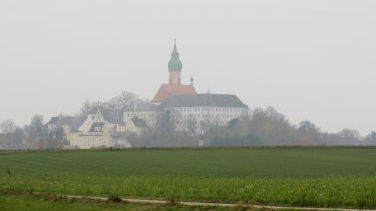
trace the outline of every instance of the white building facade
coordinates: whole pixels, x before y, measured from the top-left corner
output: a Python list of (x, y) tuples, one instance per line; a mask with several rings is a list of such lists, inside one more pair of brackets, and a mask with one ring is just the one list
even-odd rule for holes
[(215, 126), (226, 126), (231, 120), (238, 119), (248, 119), (248, 106), (241, 102), (239, 98), (235, 95), (215, 94), (198, 94), (196, 95), (172, 95), (161, 105), (164, 111), (169, 113), (171, 124), (175, 131), (184, 132), (189, 132), (195, 134), (204, 133), (209, 128)]
[(105, 119), (100, 111), (95, 114), (89, 114), (85, 122), (80, 127), (77, 132), (73, 132), (68, 135), (68, 140), (72, 147), (76, 147), (81, 149), (85, 149), (105, 147), (113, 147), (118, 146), (125, 147), (129, 147), (128, 142), (120, 137), (119, 133), (125, 131), (125, 126), (122, 124), (114, 124), (109, 122)]
[(163, 113), (161, 106), (152, 104), (147, 104), (145, 105), (140, 105), (136, 107), (133, 109), (128, 109), (123, 112), (123, 122), (127, 122), (133, 118), (139, 118), (145, 121), (148, 127), (151, 128), (155, 127), (156, 124), (158, 119)]

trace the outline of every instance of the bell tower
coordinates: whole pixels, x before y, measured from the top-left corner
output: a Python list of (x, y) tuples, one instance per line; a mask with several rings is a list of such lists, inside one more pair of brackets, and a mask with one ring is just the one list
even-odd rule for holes
[(186, 84), (182, 84), (181, 79), (182, 62), (181, 62), (179, 58), (179, 54), (176, 45), (176, 41), (175, 39), (173, 49), (171, 53), (171, 57), (168, 63), (169, 79), (169, 83), (167, 84), (162, 84), (161, 86), (155, 95), (151, 102), (154, 104), (160, 105), (162, 103), (172, 94), (185, 95), (193, 95), (197, 94), (197, 93), (193, 85), (193, 78), (191, 79), (191, 83), (190, 85)]
[(179, 54), (177, 50), (176, 44), (176, 40), (175, 39), (174, 45), (173, 52), (172, 50), (170, 61), (168, 62), (169, 76), (169, 84), (176, 84), (180, 85), (181, 83), (181, 77), (182, 63), (179, 58)]

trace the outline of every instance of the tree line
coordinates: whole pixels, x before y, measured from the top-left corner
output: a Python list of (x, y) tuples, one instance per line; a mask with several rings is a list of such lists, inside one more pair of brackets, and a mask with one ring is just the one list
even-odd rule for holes
[(221, 130), (221, 135), (216, 135), (215, 140), (212, 144), (216, 145), (218, 142), (224, 145), (233, 145), (238, 139), (241, 145), (245, 145), (246, 140), (249, 145), (376, 145), (376, 132), (374, 131), (363, 138), (358, 131), (353, 129), (344, 129), (336, 133), (332, 133), (324, 132), (314, 124), (308, 120), (302, 121), (297, 125), (291, 124), (285, 116), (272, 107), (270, 107), (265, 109), (257, 108), (252, 112), (247, 120), (234, 120), (225, 128)]
[[(265, 108), (257, 108), (250, 112), (248, 119), (241, 120), (237, 119), (231, 120), (227, 126), (208, 126), (205, 130), (205, 134), (196, 135), (189, 133), (177, 133), (173, 131), (168, 112), (157, 119), (155, 128), (145, 131), (140, 137), (133, 134), (122, 134), (134, 147), (169, 146), (191, 146), (198, 145), (201, 141), (204, 145), (223, 146), (264, 145), (376, 145), (376, 132), (374, 131), (364, 137), (362, 137), (358, 131), (353, 129), (344, 129), (336, 133), (329, 133), (323, 131), (310, 121), (306, 120), (301, 122), (297, 125), (291, 124), (287, 118), (272, 107)], [(48, 130), (42, 115), (34, 115), (29, 123), (23, 127), (17, 126), (14, 121), (10, 120), (5, 121), (0, 124), (0, 149), (16, 150), (17, 149), (52, 149), (61, 148), (69, 143), (62, 127), (58, 127), (52, 131)], [(112, 121), (116, 121), (122, 118), (122, 111), (125, 109), (135, 109), (136, 107), (149, 104), (147, 100), (140, 99), (136, 94), (129, 92), (123, 92), (107, 101), (96, 101), (92, 102), (86, 101), (81, 108), (79, 113), (71, 116), (78, 117), (85, 117), (89, 114), (94, 113), (98, 110), (105, 112), (107, 117)]]

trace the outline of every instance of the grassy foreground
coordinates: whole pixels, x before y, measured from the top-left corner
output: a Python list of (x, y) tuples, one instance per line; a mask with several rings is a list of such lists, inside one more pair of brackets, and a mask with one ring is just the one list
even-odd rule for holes
[(60, 193), (99, 196), (118, 195), (126, 197), (145, 198), (156, 198), (199, 201), (234, 202), (242, 202), (262, 204), (327, 207), (376, 208), (376, 148), (368, 147), (361, 148), (339, 147), (298, 148), (294, 147), (265, 147), (261, 148), (223, 148), (191, 149), (112, 150), (61, 151), (0, 153), (0, 189), (7, 190), (24, 190), (30, 192)]

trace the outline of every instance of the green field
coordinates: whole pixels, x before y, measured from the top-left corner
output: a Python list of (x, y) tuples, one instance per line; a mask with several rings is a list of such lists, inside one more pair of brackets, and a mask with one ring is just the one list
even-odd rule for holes
[(154, 198), (196, 201), (258, 203), (256, 204), (332, 207), (376, 208), (376, 148), (368, 147), (320, 147), (312, 148), (290, 147), (252, 147), (247, 148), (197, 148), (161, 149), (103, 150), (55, 151), (33, 152), (0, 152), (0, 188), (4, 190), (22, 190), (30, 192), (61, 193), (100, 196), (117, 195), (125, 197), (144, 198)]
[(108, 202), (82, 199), (78, 200), (61, 198), (53, 196), (45, 195), (16, 194), (0, 194), (0, 210), (4, 211), (64, 211), (68, 210), (81, 211), (128, 211), (141, 210), (164, 211), (192, 211), (190, 210), (199, 211), (235, 211), (258, 210), (250, 208), (246, 209), (238, 207), (229, 208), (219, 207), (191, 207), (174, 204), (152, 204), (132, 203), (116, 202), (106, 201)]

